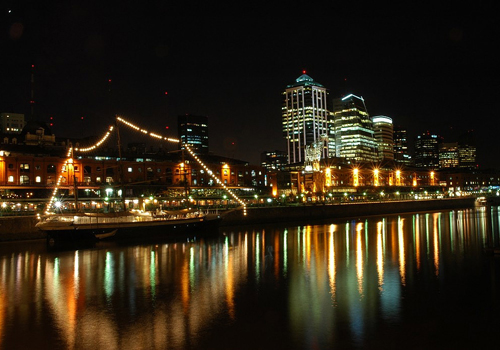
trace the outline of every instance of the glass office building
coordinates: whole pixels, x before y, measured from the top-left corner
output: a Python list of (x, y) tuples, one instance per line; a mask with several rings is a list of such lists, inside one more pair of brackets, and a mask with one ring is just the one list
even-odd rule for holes
[(336, 156), (344, 158), (350, 161), (369, 162), (374, 162), (378, 160), (378, 145), (374, 135), (373, 123), (368, 114), (364, 99), (353, 94), (350, 94), (342, 98), (335, 99), (333, 107), (336, 147)]

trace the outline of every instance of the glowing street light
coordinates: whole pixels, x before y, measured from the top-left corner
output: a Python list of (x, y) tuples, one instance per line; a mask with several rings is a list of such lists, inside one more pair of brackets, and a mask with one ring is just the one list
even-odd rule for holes
[(359, 172), (358, 168), (354, 168), (353, 173), (353, 186), (355, 186), (355, 187), (359, 186)]

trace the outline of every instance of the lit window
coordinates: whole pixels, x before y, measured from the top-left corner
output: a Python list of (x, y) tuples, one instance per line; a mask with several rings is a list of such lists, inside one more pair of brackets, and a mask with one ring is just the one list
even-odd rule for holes
[(133, 172), (133, 168), (132, 167), (128, 167), (127, 171), (130, 173)]
[(8, 182), (14, 182), (14, 176), (9, 176), (8, 178)]
[(36, 183), (40, 183), (41, 181), (41, 176), (36, 176), (35, 181)]

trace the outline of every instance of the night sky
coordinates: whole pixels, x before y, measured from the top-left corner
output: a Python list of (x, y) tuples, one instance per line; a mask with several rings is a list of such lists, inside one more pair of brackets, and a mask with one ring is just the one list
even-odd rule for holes
[(371, 7), (353, 2), (311, 2), (298, 5), (288, 1), (284, 7), (258, 6), (253, 2), (184, 2), (173, 6), (170, 1), (63, 1), (58, 4), (40, 2), (8, 1), (0, 6), (1, 31), (0, 44), (0, 111), (24, 113), (30, 119), (31, 64), (35, 65), (35, 118), (47, 121), (53, 116), (55, 136), (77, 137), (103, 134), (116, 113), (152, 130), (176, 137), (176, 116), (187, 113), (209, 116), (210, 149), (217, 154), (259, 163), (261, 151), (286, 149), (281, 130), (281, 92), (306, 70), (308, 75), (329, 89), (331, 98), (353, 93), (364, 98), (370, 115), (390, 115), (395, 123), (409, 128), (411, 143), (416, 134), (427, 130), (444, 136), (446, 142), (455, 142), (460, 133), (473, 129), (477, 140), (479, 164), (483, 167), (497, 167), (500, 148), (498, 141), (498, 50), (499, 40), (498, 14), (489, 3), (477, 1), (464, 8), (420, 2), (399, 2), (400, 5)]

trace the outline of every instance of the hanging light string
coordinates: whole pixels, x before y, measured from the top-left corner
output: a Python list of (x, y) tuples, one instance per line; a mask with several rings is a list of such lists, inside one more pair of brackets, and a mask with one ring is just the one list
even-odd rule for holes
[[(56, 185), (52, 193), (52, 195), (49, 202), (47, 207), (46, 214), (50, 214), (50, 210), (56, 201), (58, 191), (62, 181), (63, 177), (62, 171), (56, 183)], [(70, 147), (66, 155), (66, 159), (64, 163), (64, 169), (68, 170), (67, 169), (68, 165), (69, 164), (73, 163), (72, 152), (73, 154), (73, 147)]]
[[(246, 213), (246, 204), (217, 177), (208, 167), (205, 163), (201, 161), (189, 146), (185, 145), (184, 146), (186, 149), (198, 164), (203, 167), (208, 174), (232, 197), (241, 205)], [(136, 131), (137, 131), (155, 138), (165, 140), (170, 142), (179, 143), (180, 141), (176, 139), (165, 137), (155, 133), (150, 132), (128, 121), (121, 117), (117, 116), (117, 120), (122, 123)]]
[(91, 146), (84, 148), (75, 148), (75, 152), (76, 151), (84, 153), (94, 150), (100, 146), (108, 139), (112, 132), (114, 128), (114, 126), (110, 126), (107, 132), (106, 133), (98, 142)]

